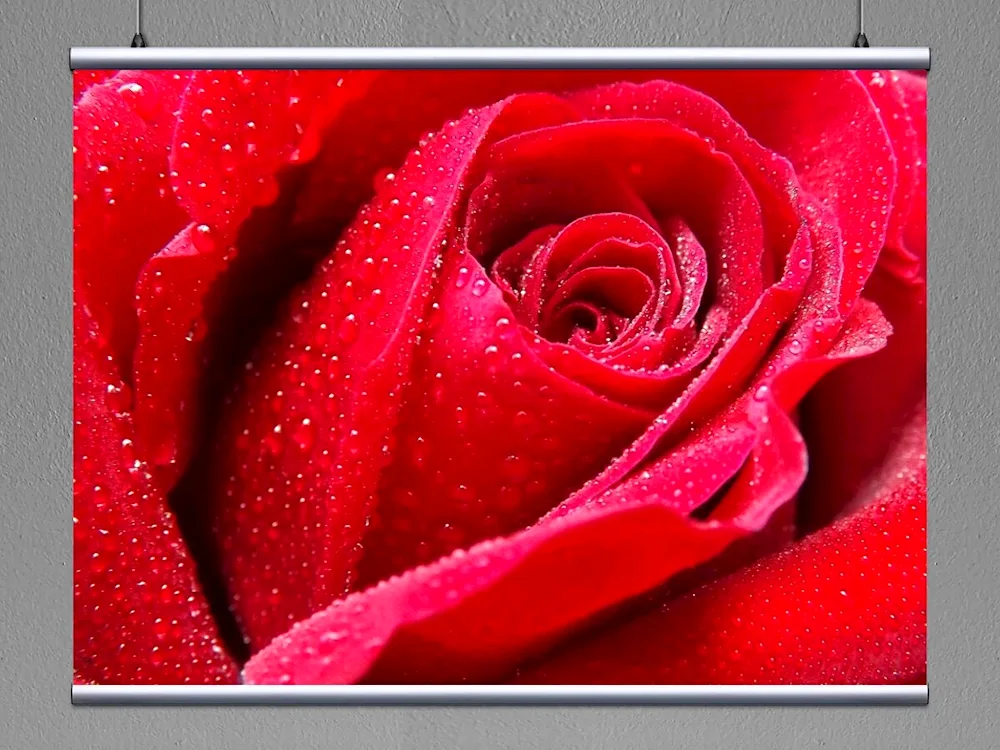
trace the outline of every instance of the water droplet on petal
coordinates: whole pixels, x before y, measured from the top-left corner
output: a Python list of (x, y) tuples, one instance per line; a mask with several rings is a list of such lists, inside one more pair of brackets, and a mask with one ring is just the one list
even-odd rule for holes
[(204, 321), (200, 319), (195, 319), (191, 325), (184, 338), (189, 342), (201, 341), (205, 336), (207, 332), (207, 327)]
[(277, 424), (274, 428), (263, 440), (264, 446), (269, 454), (276, 457), (282, 454), (283, 448), (283, 443), (281, 425)]
[(377, 171), (373, 178), (373, 187), (377, 190), (382, 184), (395, 182), (395, 173), (387, 169)]
[(201, 118), (204, 124), (209, 128), (214, 128), (217, 123), (214, 111), (210, 108), (204, 108), (201, 113)]
[(504, 461), (502, 467), (503, 474), (508, 480), (518, 483), (525, 481), (528, 477), (530, 469), (528, 463), (523, 457), (515, 455), (510, 455)]
[(192, 242), (195, 248), (201, 252), (206, 253), (212, 253), (215, 249), (215, 243), (212, 234), (211, 228), (205, 224), (199, 224), (194, 229), (192, 233)]
[(359, 276), (362, 281), (366, 281), (372, 278), (376, 269), (375, 261), (373, 257), (368, 257), (363, 260), (359, 266)]
[(312, 447), (315, 436), (315, 430), (310, 418), (304, 418), (294, 431), (292, 437), (299, 449), (303, 451), (307, 451)]
[(108, 384), (107, 389), (106, 403), (109, 409), (114, 413), (120, 413), (128, 411), (131, 407), (132, 395), (129, 387), (125, 384)]
[(153, 91), (136, 82), (130, 82), (119, 87), (118, 92), (127, 105), (140, 117), (145, 120), (151, 119), (155, 115), (157, 108), (157, 98)]
[(508, 339), (512, 334), (511, 320), (506, 317), (501, 317), (496, 321), (496, 326), (499, 332), (501, 339)]
[(524, 430), (534, 426), (535, 420), (531, 413), (527, 411), (519, 411), (514, 415), (513, 422), (514, 426), (520, 430)]
[(358, 322), (355, 314), (351, 313), (346, 316), (341, 322), (338, 328), (338, 336), (342, 344), (349, 346), (357, 340), (358, 334)]

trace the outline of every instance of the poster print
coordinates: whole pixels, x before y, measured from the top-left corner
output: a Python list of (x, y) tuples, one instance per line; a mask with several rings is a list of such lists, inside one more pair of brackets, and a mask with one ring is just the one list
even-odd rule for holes
[(535, 684), (582, 685), (923, 684), (926, 680), (926, 77), (893, 71), (126, 71), (74, 73), (74, 682), (78, 684)]

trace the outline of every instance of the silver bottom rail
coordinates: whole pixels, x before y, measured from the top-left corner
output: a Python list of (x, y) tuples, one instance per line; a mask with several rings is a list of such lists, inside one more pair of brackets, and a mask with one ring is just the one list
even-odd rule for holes
[(410, 705), (504, 705), (519, 706), (546, 705), (620, 705), (706, 706), (825, 705), (860, 706), (887, 705), (928, 705), (929, 693), (927, 685), (774, 686), (770, 685), (742, 686), (470, 686), (455, 685), (405, 686), (344, 685), (326, 686), (173, 686), (73, 685), (72, 690), (73, 705), (103, 706), (228, 705)]

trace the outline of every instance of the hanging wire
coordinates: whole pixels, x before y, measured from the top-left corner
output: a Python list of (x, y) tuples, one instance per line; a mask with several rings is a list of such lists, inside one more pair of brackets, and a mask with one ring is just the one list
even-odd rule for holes
[(135, 34), (131, 42), (131, 48), (146, 47), (146, 42), (141, 31), (142, 0), (136, 0), (136, 15)]
[(854, 47), (862, 47), (866, 48), (870, 46), (869, 42), (864, 30), (864, 0), (858, 0), (858, 33), (854, 41)]

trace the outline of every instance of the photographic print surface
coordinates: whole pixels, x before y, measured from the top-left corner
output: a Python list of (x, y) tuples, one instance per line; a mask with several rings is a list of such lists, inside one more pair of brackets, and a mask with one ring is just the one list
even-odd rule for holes
[(789, 685), (925, 684), (926, 674), (926, 76), (893, 71), (126, 71), (74, 72), (74, 684), (324, 684)]

